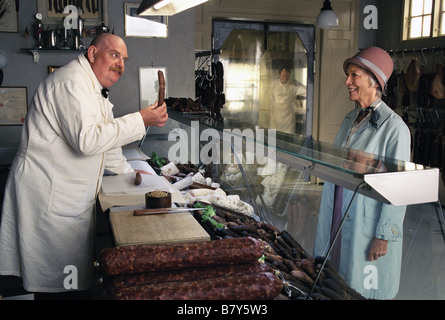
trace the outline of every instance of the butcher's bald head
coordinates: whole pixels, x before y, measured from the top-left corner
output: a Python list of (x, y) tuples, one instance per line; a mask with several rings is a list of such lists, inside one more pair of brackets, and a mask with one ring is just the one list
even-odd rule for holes
[(123, 39), (115, 35), (107, 33), (101, 33), (94, 38), (89, 47), (86, 56), (90, 64), (92, 69), (102, 86), (108, 88), (118, 81), (120, 77), (124, 72), (125, 68), (125, 62), (128, 58), (127, 47)]

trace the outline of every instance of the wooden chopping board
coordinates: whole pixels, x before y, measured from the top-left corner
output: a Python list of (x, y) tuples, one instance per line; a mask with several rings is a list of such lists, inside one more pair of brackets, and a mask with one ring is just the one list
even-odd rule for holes
[(183, 242), (204, 241), (211, 240), (209, 235), (189, 212), (182, 212), (166, 214), (139, 216), (134, 216), (132, 211), (110, 212), (110, 221), (116, 246), (132, 245), (139, 244), (166, 244)]

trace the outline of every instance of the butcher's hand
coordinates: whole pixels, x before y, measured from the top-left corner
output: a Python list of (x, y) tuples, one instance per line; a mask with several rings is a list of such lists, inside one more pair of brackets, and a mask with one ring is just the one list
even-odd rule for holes
[(164, 126), (168, 118), (167, 108), (165, 102), (160, 106), (158, 107), (156, 101), (156, 103), (139, 111), (142, 116), (144, 123), (146, 127), (153, 126), (160, 127)]
[(370, 249), (369, 251), (368, 258), (370, 261), (374, 261), (383, 256), (386, 255), (388, 247), (388, 240), (379, 239), (374, 237), (371, 243)]

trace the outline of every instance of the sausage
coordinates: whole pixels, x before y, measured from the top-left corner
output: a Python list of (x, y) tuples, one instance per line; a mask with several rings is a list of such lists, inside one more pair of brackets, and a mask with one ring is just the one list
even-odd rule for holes
[[(338, 286), (350, 296), (353, 298), (351, 299), (363, 300), (365, 299), (361, 294), (349, 286), (338, 272), (329, 259), (327, 259), (323, 271), (322, 275), (326, 278), (333, 279), (331, 280), (335, 281)], [(316, 264), (317, 263), (322, 263), (325, 259), (325, 257), (319, 256), (318, 256), (314, 259)]]
[(160, 70), (158, 70), (159, 91), (158, 94), (158, 106), (160, 106), (164, 103), (165, 93), (165, 80), (163, 72)]
[(266, 259), (266, 260), (272, 263), (275, 261), (283, 261), (284, 258), (282, 256), (272, 253), (266, 251), (265, 250), (264, 255)]
[(108, 248), (103, 249), (99, 257), (99, 265), (104, 275), (134, 274), (148, 272), (177, 270), (194, 268), (247, 263), (257, 261), (262, 255), (264, 250), (262, 244), (254, 238), (248, 237), (231, 238), (208, 241), (195, 242), (159, 245), (132, 245)]
[(287, 273), (289, 272), (289, 268), (285, 265), (283, 261), (273, 261), (272, 264), (273, 267), (279, 269), (279, 270)]
[(306, 256), (307, 256), (306, 252), (305, 251), (302, 247), (286, 230), (282, 230), (279, 234), (281, 237), (291, 248), (295, 248), (300, 255), (302, 254)]
[(279, 271), (279, 272), (286, 281), (298, 288), (304, 292), (309, 292), (313, 284), (309, 284), (302, 280), (295, 277), (289, 273), (281, 271)]
[(134, 182), (135, 185), (140, 185), (142, 182), (142, 177), (140, 173), (138, 172), (137, 171), (135, 177)]
[(328, 288), (330, 289), (342, 297), (343, 301), (345, 299), (352, 299), (339, 285), (332, 279), (324, 279), (323, 282), (323, 286)]
[(344, 300), (343, 296), (342, 296), (336, 292), (327, 287), (321, 287), (320, 290), (322, 294), (330, 299), (335, 300)]
[(308, 275), (303, 271), (295, 270), (291, 270), (290, 273), (293, 277), (309, 285), (312, 285), (314, 282), (310, 276)]
[(317, 274), (316, 270), (315, 269), (314, 264), (311, 260), (307, 259), (302, 259), (300, 264), (302, 269), (310, 276)]
[(303, 271), (297, 267), (294, 262), (288, 259), (284, 259), (284, 264), (289, 268), (287, 269), (292, 270)]
[(108, 289), (111, 294), (126, 287), (139, 286), (167, 282), (179, 282), (192, 281), (198, 279), (202, 280), (207, 279), (231, 276), (267, 272), (273, 272), (273, 269), (263, 263), (256, 262), (241, 265), (219, 266), (207, 268), (199, 268), (159, 272), (155, 272), (133, 275), (120, 275), (110, 278), (107, 284)]
[(245, 224), (241, 224), (233, 225), (233, 223), (228, 224), (228, 226), (230, 230), (238, 233), (242, 233), (244, 231), (254, 234), (257, 234), (257, 229), (253, 226)]
[(277, 234), (280, 232), (276, 227), (269, 223), (263, 222), (261, 225), (262, 228), (272, 233)]
[(169, 282), (139, 286), (125, 287), (114, 294), (113, 299), (118, 300), (261, 300), (272, 299), (278, 296), (283, 287), (283, 282), (271, 272), (263, 272), (256, 274), (250, 274), (239, 276), (222, 277), (209, 279), (180, 282)]

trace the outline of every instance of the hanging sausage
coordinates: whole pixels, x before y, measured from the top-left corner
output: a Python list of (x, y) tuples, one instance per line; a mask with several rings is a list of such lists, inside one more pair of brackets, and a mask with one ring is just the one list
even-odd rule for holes
[(406, 83), (409, 90), (413, 92), (417, 91), (419, 86), (419, 81), (421, 73), (419, 68), (417, 64), (417, 58), (413, 58), (408, 67), (405, 76)]

